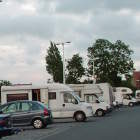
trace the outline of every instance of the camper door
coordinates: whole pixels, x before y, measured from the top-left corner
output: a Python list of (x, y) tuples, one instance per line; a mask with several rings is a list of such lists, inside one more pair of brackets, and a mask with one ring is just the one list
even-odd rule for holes
[(77, 107), (78, 101), (70, 92), (61, 92), (61, 117), (73, 117), (74, 113), (77, 109), (78, 105)]

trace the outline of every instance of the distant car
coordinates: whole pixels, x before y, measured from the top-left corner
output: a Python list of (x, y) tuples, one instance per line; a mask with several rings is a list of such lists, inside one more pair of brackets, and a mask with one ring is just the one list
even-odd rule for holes
[(12, 130), (11, 119), (10, 115), (6, 114), (2, 114), (1, 116), (0, 114), (0, 138), (4, 136), (10, 135), (14, 132)]
[(3, 114), (10, 114), (11, 116), (13, 126), (24, 125), (31, 125), (35, 128), (37, 129), (44, 128), (49, 124), (51, 123), (52, 119), (51, 111), (42, 103), (37, 101), (19, 100), (21, 101), (15, 101), (4, 104), (0, 106), (0, 112)]

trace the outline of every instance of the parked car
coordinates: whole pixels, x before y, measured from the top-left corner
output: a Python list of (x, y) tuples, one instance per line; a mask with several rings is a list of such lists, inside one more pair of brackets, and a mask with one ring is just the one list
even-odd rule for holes
[(13, 126), (24, 125), (31, 125), (35, 128), (37, 129), (44, 128), (52, 121), (52, 117), (51, 112), (43, 103), (37, 101), (20, 100), (16, 101), (10, 102), (0, 106), (0, 112), (3, 114), (10, 114), (11, 116)]
[(12, 124), (11, 126), (12, 122), (11, 124), (11, 119), (10, 115), (6, 114), (1, 114), (0, 117), (0, 138), (4, 136), (11, 135), (13, 133), (12, 128)]

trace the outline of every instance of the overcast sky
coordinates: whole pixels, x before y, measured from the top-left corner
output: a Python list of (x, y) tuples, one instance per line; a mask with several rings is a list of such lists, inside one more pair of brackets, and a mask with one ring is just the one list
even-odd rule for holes
[[(10, 80), (13, 83), (45, 83), (50, 76), (47, 73), (45, 69), (45, 59), (46, 49), (48, 48), (50, 40), (57, 42), (65, 41), (69, 41), (73, 42), (69, 45), (65, 46), (65, 57), (68, 58), (72, 57), (73, 54), (79, 53), (82, 57), (86, 58), (87, 53), (87, 49), (96, 39), (100, 38), (104, 38), (114, 42), (117, 40), (121, 40), (128, 44), (134, 52), (133, 58), (136, 70), (140, 70), (140, 46), (139, 48), (140, 40), (140, 0), (4, 0), (0, 5), (0, 79)], [(62, 52), (62, 48), (60, 45), (60, 52)]]

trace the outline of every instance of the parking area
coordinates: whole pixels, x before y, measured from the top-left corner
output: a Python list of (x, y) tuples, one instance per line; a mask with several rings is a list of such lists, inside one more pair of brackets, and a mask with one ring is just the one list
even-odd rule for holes
[[(104, 136), (109, 137), (112, 135), (114, 135), (117, 133), (114, 131), (118, 131), (118, 133), (122, 133), (126, 134), (129, 133), (127, 127), (133, 126), (133, 130), (130, 129), (132, 133), (132, 131), (137, 132), (137, 129), (135, 131), (135, 127), (138, 128), (139, 127), (138, 120), (138, 115), (140, 115), (140, 106), (137, 106), (133, 107), (123, 107), (119, 109), (115, 109), (110, 113), (103, 117), (93, 117), (88, 120), (85, 122), (79, 123), (74, 121), (70, 119), (63, 121), (65, 120), (55, 120), (55, 123), (51, 125), (48, 125), (48, 127), (44, 129), (35, 129), (32, 127), (19, 127), (23, 130), (17, 134), (11, 136), (3, 137), (2, 140), (40, 140), (53, 139), (55, 140), (60, 137), (62, 138), (64, 135), (64, 138), (70, 139), (67, 135), (71, 136), (69, 137), (75, 136), (74, 139), (82, 139), (86, 135), (88, 134), (89, 136), (88, 137), (92, 138), (93, 136), (98, 138), (100, 133), (100, 137)], [(132, 122), (134, 123), (129, 123), (127, 122)], [(122, 135), (117, 135), (119, 136), (124, 135), (120, 134)], [(82, 138), (81, 135), (83, 135), (83, 136)], [(107, 127), (108, 129), (108, 130), (106, 129)], [(121, 125), (124, 124), (126, 125)], [(92, 130), (93, 128), (93, 132)]]
[(9, 136), (1, 138), (4, 140), (19, 140), (20, 137), (20, 140), (41, 140), (46, 139), (46, 138), (63, 132), (73, 128), (76, 126), (82, 127), (83, 124), (93, 123), (104, 119), (112, 116), (114, 113), (120, 111), (118, 110), (114, 110), (113, 112), (108, 114), (104, 117), (93, 117), (89, 118), (86, 122), (78, 122), (80, 123), (73, 121), (75, 120), (69, 119), (64, 120), (62, 119), (56, 120), (55, 119), (53, 124), (49, 125), (44, 129), (35, 129), (31, 126), (27, 127), (29, 126), (23, 127), (25, 126), (19, 127), (15, 127), (18, 128), (21, 130), (21, 131), (16, 134)]
[(65, 121), (59, 120), (60, 121), (55, 121), (55, 123), (47, 126), (45, 129), (35, 129), (31, 126), (27, 127), (28, 126), (24, 127), (25, 126), (21, 127), (16, 127), (18, 128), (22, 131), (18, 132), (16, 132), (18, 133), (11, 136), (4, 137), (1, 139), (10, 140), (19, 140), (20, 137), (20, 140), (39, 140), (49, 137), (49, 136), (57, 134), (67, 130), (79, 124), (74, 121), (70, 119), (69, 119)]

